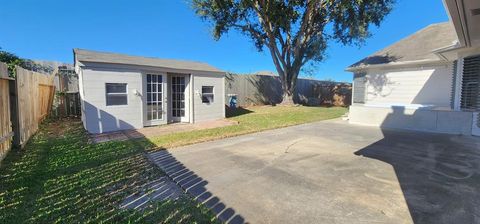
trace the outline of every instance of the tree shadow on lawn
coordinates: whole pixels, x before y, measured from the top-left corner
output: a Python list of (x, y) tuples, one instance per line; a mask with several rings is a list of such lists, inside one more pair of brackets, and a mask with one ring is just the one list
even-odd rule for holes
[(46, 125), (30, 140), (24, 150), (12, 150), (2, 162), (0, 169), (0, 223), (42, 223), (61, 222), (65, 223), (80, 222), (94, 222), (123, 223), (127, 222), (202, 223), (212, 223), (218, 222), (213, 215), (205, 206), (201, 206), (190, 197), (184, 194), (177, 197), (177, 200), (155, 200), (150, 201), (139, 209), (122, 209), (121, 205), (129, 196), (146, 194), (151, 190), (151, 186), (166, 177), (164, 173), (145, 156), (145, 148), (153, 147), (152, 143), (145, 139), (126, 141), (108, 142), (97, 144), (87, 143), (88, 139), (79, 121), (73, 122), (64, 122), (54, 128), (63, 128), (62, 135), (58, 136)]
[(246, 114), (252, 113), (255, 112), (242, 107), (232, 108), (225, 106), (226, 113), (226, 117), (229, 118), (245, 115)]

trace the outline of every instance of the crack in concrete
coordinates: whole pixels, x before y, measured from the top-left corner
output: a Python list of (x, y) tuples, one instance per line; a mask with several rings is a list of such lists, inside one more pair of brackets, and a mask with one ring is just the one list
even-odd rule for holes
[(302, 140), (304, 139), (301, 138), (297, 140), (292, 143), (286, 147), (285, 152), (283, 153), (288, 153), (288, 150), (293, 146)]

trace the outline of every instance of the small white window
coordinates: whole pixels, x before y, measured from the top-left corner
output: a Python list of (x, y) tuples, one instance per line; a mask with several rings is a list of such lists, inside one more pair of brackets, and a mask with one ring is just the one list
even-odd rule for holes
[(108, 106), (121, 105), (127, 105), (128, 103), (127, 84), (125, 83), (106, 83), (106, 105)]
[(202, 86), (202, 103), (207, 103), (209, 104), (214, 102), (214, 87), (212, 86)]

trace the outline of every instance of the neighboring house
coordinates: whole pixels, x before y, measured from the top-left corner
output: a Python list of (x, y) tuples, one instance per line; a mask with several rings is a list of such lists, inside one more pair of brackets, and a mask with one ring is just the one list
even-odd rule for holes
[(79, 49), (74, 49), (75, 70), (79, 76), (79, 87), (81, 100), (82, 118), (85, 129), (91, 133), (101, 133), (129, 129), (136, 129), (144, 127), (179, 122), (195, 123), (193, 122), (221, 119), (225, 117), (224, 81), (225, 72), (203, 63), (132, 56), (120, 54), (99, 52)]
[(480, 5), (478, 1), (468, 0), (463, 1), (445, 0), (444, 2), (450, 16), (450, 22), (435, 24), (431, 25), (396, 43), (350, 66), (346, 70), (354, 73), (352, 104), (349, 114), (349, 121), (353, 123), (391, 128), (395, 128), (457, 134), (474, 135), (480, 135), (480, 59)]

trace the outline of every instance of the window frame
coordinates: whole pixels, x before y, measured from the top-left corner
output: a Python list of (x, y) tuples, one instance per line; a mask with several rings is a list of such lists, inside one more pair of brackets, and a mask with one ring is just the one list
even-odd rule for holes
[[(213, 104), (215, 101), (215, 87), (213, 86), (202, 86), (201, 95), (202, 104)], [(212, 89), (211, 93), (204, 93), (204, 89), (205, 87), (210, 88)], [(211, 96), (212, 101), (205, 102), (204, 99), (205, 96)]]
[[(117, 83), (107, 82), (109, 83), (105, 83), (105, 105), (108, 107), (115, 107), (128, 106), (129, 102), (128, 97), (128, 83)], [(116, 85), (115, 84), (125, 85), (125, 92), (116, 93), (110, 93), (109, 94), (107, 86), (110, 84)], [(126, 103), (124, 104), (109, 104), (109, 99), (108, 101), (109, 96), (123, 96), (123, 94), (126, 98)]]

